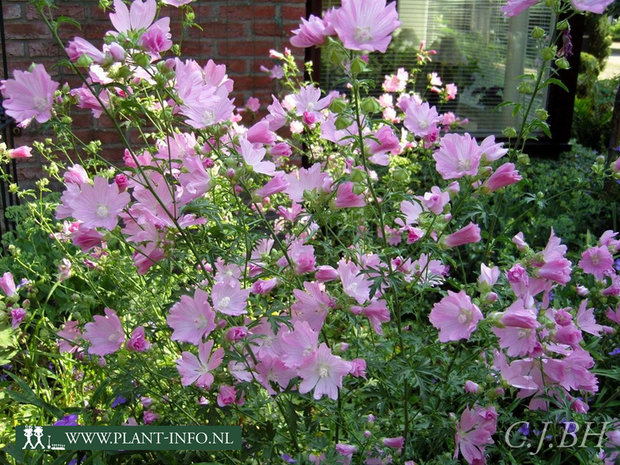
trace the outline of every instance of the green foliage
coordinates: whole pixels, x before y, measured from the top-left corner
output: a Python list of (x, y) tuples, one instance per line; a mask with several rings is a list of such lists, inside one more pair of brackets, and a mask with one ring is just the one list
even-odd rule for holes
[(587, 88), (581, 97), (578, 92), (575, 102), (572, 129), (572, 134), (576, 139), (578, 143), (604, 153), (608, 146), (611, 133), (615, 98), (620, 78), (589, 81), (592, 76), (582, 72), (579, 76), (579, 85), (584, 84), (588, 81)]
[(584, 41), (582, 51), (586, 52), (596, 57), (599, 63), (601, 69), (603, 69), (607, 59), (611, 52), (611, 45), (612, 41), (610, 24), (607, 16), (603, 15), (599, 15), (588, 13), (585, 18), (584, 31)]

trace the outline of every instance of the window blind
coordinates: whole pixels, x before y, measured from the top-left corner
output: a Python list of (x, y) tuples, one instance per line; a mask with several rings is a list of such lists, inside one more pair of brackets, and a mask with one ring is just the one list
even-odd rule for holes
[[(424, 68), (416, 83), (416, 91), (424, 92), (427, 83), (426, 74), (436, 72), (445, 84), (453, 82), (458, 86), (458, 95), (456, 100), (440, 105), (440, 112), (453, 111), (458, 117), (470, 119), (466, 131), (480, 136), (497, 133), (507, 126), (519, 124), (512, 117), (510, 108), (498, 109), (497, 105), (506, 100), (524, 103), (524, 97), (516, 91), (518, 76), (529, 73), (536, 74), (539, 62), (536, 43), (531, 37), (531, 30), (537, 25), (548, 32), (553, 25), (554, 19), (550, 10), (539, 4), (514, 18), (505, 18), (500, 9), (504, 0), (398, 0), (398, 8), (401, 25), (385, 55), (371, 54), (370, 62), (378, 87), (371, 90), (370, 94), (379, 95), (383, 92), (380, 86), (384, 75), (392, 73), (399, 67), (410, 70), (415, 62), (420, 43), (424, 41), (427, 49), (437, 50), (430, 63)], [(322, 54), (320, 78), (322, 86), (345, 91), (342, 73)], [(545, 108), (546, 98), (545, 94), (538, 96), (534, 108)], [(323, 9), (340, 5), (340, 0), (323, 0)], [(426, 92), (425, 96), (432, 103), (438, 103), (434, 95)]]

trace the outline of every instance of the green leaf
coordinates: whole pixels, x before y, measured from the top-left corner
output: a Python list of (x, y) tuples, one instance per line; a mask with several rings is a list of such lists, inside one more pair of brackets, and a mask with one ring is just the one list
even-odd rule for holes
[(549, 78), (544, 82), (544, 86), (548, 86), (550, 84), (554, 84), (558, 86), (564, 90), (564, 91), (569, 92), (569, 90), (563, 82), (556, 78)]
[(8, 324), (0, 329), (0, 346), (1, 348), (14, 346), (13, 330), (12, 329)]
[(79, 22), (72, 18), (65, 16), (59, 16), (56, 20), (57, 25), (59, 25), (65, 23), (70, 24), (76, 27), (81, 30), (81, 25)]
[(64, 417), (64, 411), (46, 402), (39, 398), (25, 382), (10, 372), (4, 372), (9, 376), (20, 386), (23, 391), (22, 393), (8, 389), (4, 390), (6, 394), (13, 399), (21, 403), (33, 405), (48, 411), (58, 418)]

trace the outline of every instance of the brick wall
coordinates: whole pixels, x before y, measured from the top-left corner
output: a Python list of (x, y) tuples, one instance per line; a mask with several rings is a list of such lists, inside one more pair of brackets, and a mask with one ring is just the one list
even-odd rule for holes
[[(270, 49), (283, 50), (289, 43), (290, 31), (298, 25), (300, 17), (306, 14), (306, 0), (198, 0), (191, 4), (196, 14), (196, 21), (204, 30), (192, 29), (182, 31), (178, 10), (172, 7), (165, 7), (160, 15), (170, 16), (173, 39), (176, 44), (182, 35), (182, 57), (193, 58), (204, 64), (210, 57), (217, 63), (226, 64), (229, 76), (235, 81), (233, 96), (237, 105), (243, 104), (251, 95), (259, 98), (264, 107), (270, 101), (270, 95), (274, 90), (274, 82), (259, 69), (261, 65), (270, 67), (275, 63), (267, 57)], [(27, 69), (32, 62), (43, 63), (54, 78), (62, 83), (70, 79), (69, 73), (61, 69), (51, 67), (64, 53), (52, 42), (51, 35), (39, 17), (36, 9), (25, 0), (5, 0), (2, 5), (5, 24), (7, 55), (10, 78), (14, 69)], [(81, 30), (69, 24), (61, 25), (61, 36), (66, 42), (77, 35), (84, 37), (99, 47), (106, 31), (113, 29), (106, 14), (99, 9), (97, 0), (57, 0), (59, 8), (55, 14), (69, 16), (81, 23)], [(106, 145), (106, 157), (117, 161), (122, 155), (122, 148), (109, 122), (104, 119), (93, 120), (88, 112), (84, 112), (84, 117), (75, 118), (78, 133), (84, 140), (101, 139)], [(22, 184), (27, 186), (43, 175), (40, 159), (34, 158), (18, 162), (18, 176)], [(35, 128), (24, 131), (15, 140), (15, 145), (30, 144), (34, 139), (43, 137)], [(294, 49), (302, 60), (303, 51)]]

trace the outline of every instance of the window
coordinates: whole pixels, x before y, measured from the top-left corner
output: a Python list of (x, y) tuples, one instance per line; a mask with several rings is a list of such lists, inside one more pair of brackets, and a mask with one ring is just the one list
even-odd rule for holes
[[(554, 25), (555, 19), (550, 11), (541, 4), (534, 6), (516, 18), (505, 18), (500, 10), (504, 0), (397, 0), (401, 25), (385, 55), (374, 55), (370, 57), (377, 81), (382, 82), (384, 74), (393, 73), (398, 67), (411, 68), (421, 41), (425, 42), (426, 48), (438, 51), (432, 62), (423, 70), (416, 84), (416, 91), (423, 92), (427, 84), (426, 74), (436, 71), (445, 84), (453, 82), (459, 87), (457, 99), (439, 107), (442, 112), (453, 111), (457, 116), (468, 119), (467, 132), (480, 136), (501, 132), (506, 126), (519, 124), (513, 119), (509, 106), (498, 110), (497, 105), (504, 101), (518, 101), (523, 98), (516, 90), (519, 81), (518, 76), (537, 71), (537, 53), (535, 41), (531, 37), (531, 31), (536, 25), (548, 32)], [(343, 80), (337, 68), (329, 63), (325, 56), (321, 58), (319, 78), (322, 86), (345, 91)], [(546, 108), (549, 97), (546, 93), (538, 97), (535, 108)], [(322, 10), (341, 4), (339, 0), (322, 0)], [(434, 95), (427, 93), (426, 98), (433, 103), (438, 103)], [(381, 87), (372, 90), (376, 96), (382, 92)], [(564, 93), (562, 100), (573, 98)], [(319, 6), (315, 3), (313, 9), (315, 15)]]

